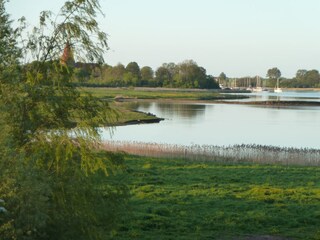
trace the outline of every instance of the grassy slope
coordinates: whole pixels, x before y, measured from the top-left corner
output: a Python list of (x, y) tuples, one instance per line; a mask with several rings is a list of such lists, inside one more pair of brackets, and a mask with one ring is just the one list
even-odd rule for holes
[(130, 109), (126, 103), (111, 102), (110, 105), (117, 113), (117, 120), (115, 124), (116, 125), (120, 125), (124, 124), (128, 121), (137, 120), (145, 120), (154, 119), (158, 118), (156, 116), (148, 115), (144, 113), (132, 111), (132, 109)]
[(131, 209), (115, 237), (117, 239), (231, 239), (235, 236), (260, 235), (271, 235), (291, 237), (295, 239), (320, 239), (320, 168), (271, 166), (243, 164), (237, 165), (208, 162), (196, 162), (180, 160), (153, 159), (132, 156), (127, 158), (129, 170), (130, 188), (132, 195), (130, 202)]

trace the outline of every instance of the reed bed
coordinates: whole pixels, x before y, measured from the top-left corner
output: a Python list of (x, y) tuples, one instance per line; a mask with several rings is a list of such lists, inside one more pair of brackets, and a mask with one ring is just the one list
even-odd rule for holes
[(154, 157), (179, 158), (191, 160), (213, 161), (228, 162), (247, 162), (267, 164), (299, 165), (308, 166), (320, 166), (320, 149), (300, 148), (294, 148), (278, 147), (254, 144), (250, 145), (245, 144), (228, 146), (200, 145), (192, 145), (188, 146), (172, 144), (154, 143), (149, 143), (134, 141), (106, 141), (102, 143), (102, 148), (109, 151), (120, 151), (135, 155)]

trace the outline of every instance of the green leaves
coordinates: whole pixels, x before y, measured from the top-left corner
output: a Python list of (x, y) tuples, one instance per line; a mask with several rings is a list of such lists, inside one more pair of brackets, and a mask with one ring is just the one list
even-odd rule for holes
[(278, 68), (274, 67), (275, 68), (272, 68), (267, 71), (267, 77), (271, 78), (272, 79), (276, 79), (281, 77), (281, 72)]
[[(0, 235), (2, 239), (101, 239), (113, 229), (127, 199), (126, 188), (121, 180), (116, 183), (117, 174), (124, 172), (122, 156), (96, 153), (100, 141), (99, 128), (112, 121), (114, 116), (107, 103), (97, 99), (87, 93), (82, 93), (72, 85), (73, 67), (70, 61), (59, 61), (66, 43), (70, 46), (69, 55), (73, 53), (78, 60), (84, 59), (103, 63), (103, 54), (107, 47), (106, 34), (101, 32), (95, 18), (101, 10), (97, 0), (81, 0), (67, 1), (56, 16), (50, 11), (40, 12), (39, 25), (26, 35), (21, 32), (26, 27), (25, 20), (21, 19), (21, 27), (16, 32), (20, 36), (29, 36), (20, 42), (24, 49), (19, 49), (14, 37), (15, 31), (11, 29), (9, 20), (4, 8), (3, 0), (0, 0), (0, 32), (5, 34), (0, 35), (0, 183), (0, 198), (5, 200), (8, 214), (0, 217)], [(27, 59), (31, 56), (34, 61), (19, 64), (19, 59)]]

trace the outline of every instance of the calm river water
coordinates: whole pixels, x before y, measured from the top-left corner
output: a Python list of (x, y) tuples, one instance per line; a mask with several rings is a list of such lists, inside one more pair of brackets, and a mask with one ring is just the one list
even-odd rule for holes
[[(287, 147), (308, 148), (315, 148), (320, 149), (320, 143), (319, 139), (320, 129), (320, 107), (301, 107), (269, 108), (258, 106), (202, 103), (198, 104), (194, 103), (174, 103), (152, 102), (138, 102), (136, 103), (131, 103), (136, 110), (153, 113), (160, 117), (166, 118), (165, 120), (157, 124), (148, 124), (124, 126), (115, 128), (112, 137), (108, 131), (103, 131), (103, 139), (110, 140), (151, 142), (162, 143), (188, 145), (196, 144), (203, 145), (212, 145), (225, 146), (237, 144), (257, 144)], [(308, 101), (320, 101), (320, 92), (285, 92), (281, 94), (268, 93), (249, 94), (251, 101), (274, 99)]]

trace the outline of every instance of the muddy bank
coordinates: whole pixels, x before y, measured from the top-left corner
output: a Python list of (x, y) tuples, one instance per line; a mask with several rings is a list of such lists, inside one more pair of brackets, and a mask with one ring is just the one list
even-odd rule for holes
[(157, 118), (157, 117), (153, 119), (144, 119), (132, 120), (124, 122), (123, 125), (128, 125), (143, 124), (155, 123), (159, 123), (159, 122), (164, 120), (164, 118)]
[(220, 101), (215, 103), (225, 104), (229, 104), (248, 105), (257, 105), (271, 107), (291, 106), (319, 106), (320, 108), (320, 102), (310, 101), (251, 101), (247, 102), (233, 101)]

